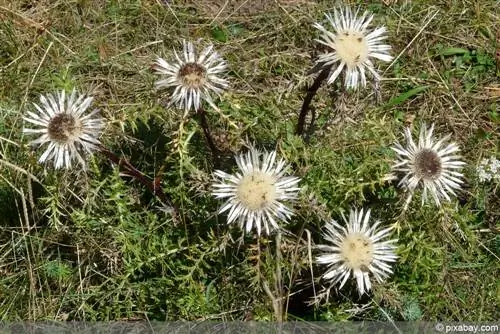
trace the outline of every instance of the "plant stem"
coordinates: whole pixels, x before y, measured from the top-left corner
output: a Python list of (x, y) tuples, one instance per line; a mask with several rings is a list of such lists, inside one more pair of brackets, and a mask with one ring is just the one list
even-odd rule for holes
[(327, 66), (323, 68), (323, 69), (309, 88), (306, 96), (303, 103), (299, 116), (296, 131), (296, 135), (302, 136), (304, 132), (305, 121), (311, 102), (313, 98), (320, 86), (323, 80), (327, 78), (331, 68), (331, 66)]
[(207, 143), (212, 153), (212, 155), (214, 162), (214, 166), (217, 168), (219, 165), (219, 155), (220, 151), (219, 150), (216, 146), (212, 137), (209, 127), (205, 109), (204, 109), (200, 107), (200, 109), (198, 109), (197, 113), (199, 117), (200, 126), (202, 127)]
[(276, 266), (275, 289), (278, 296), (276, 300), (277, 303), (275, 311), (278, 323), (284, 321), (283, 305), (284, 307), (284, 298), (282, 277), (281, 264), (282, 259), (281, 246), (281, 231), (278, 230), (276, 236)]
[(129, 176), (134, 177), (138, 181), (148, 188), (163, 204), (172, 208), (175, 216), (178, 214), (178, 209), (174, 206), (172, 202), (163, 191), (159, 183), (158, 178), (152, 181), (147, 178), (144, 174), (135, 167), (127, 160), (118, 156), (103, 146), (101, 145), (98, 150), (105, 155), (109, 160), (116, 164), (120, 167), (124, 168), (126, 172)]

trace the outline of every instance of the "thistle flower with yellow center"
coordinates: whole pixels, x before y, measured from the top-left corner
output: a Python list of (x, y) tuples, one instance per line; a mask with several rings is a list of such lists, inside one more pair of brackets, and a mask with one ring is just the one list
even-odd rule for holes
[(413, 141), (410, 129), (406, 128), (404, 132), (407, 143), (405, 147), (398, 142), (392, 149), (396, 152), (398, 156), (392, 168), (398, 174), (404, 175), (398, 184), (409, 192), (405, 205), (405, 209), (411, 200), (415, 190), (419, 186), (423, 187), (422, 202), (422, 206), (427, 199), (427, 193), (430, 193), (434, 200), (436, 205), (440, 205), (442, 199), (451, 200), (450, 194), (455, 195), (455, 190), (460, 189), (461, 179), (464, 175), (459, 172), (465, 164), (458, 153), (460, 149), (456, 143), (445, 144), (450, 137), (450, 134), (437, 141), (433, 138), (434, 124), (428, 130), (425, 125), (420, 129), (419, 139), (417, 144)]
[(98, 110), (96, 109), (86, 114), (87, 109), (91, 106), (93, 98), (77, 94), (74, 89), (68, 97), (63, 90), (57, 95), (40, 96), (40, 105), (33, 103), (38, 113), (28, 111), (27, 116), (22, 119), (41, 128), (37, 129), (24, 128), (23, 132), (29, 134), (42, 134), (39, 138), (31, 142), (32, 145), (38, 145), (49, 144), (46, 150), (39, 159), (40, 164), (50, 160), (54, 160), (54, 167), (57, 169), (63, 167), (68, 169), (72, 166), (72, 161), (76, 159), (82, 167), (86, 166), (84, 156), (92, 154), (100, 143), (98, 138), (104, 125), (103, 119), (97, 116)]
[(201, 103), (203, 99), (213, 108), (218, 110), (211, 97), (212, 92), (219, 96), (228, 86), (228, 81), (220, 76), (228, 69), (226, 63), (218, 53), (214, 51), (212, 45), (207, 46), (198, 57), (192, 42), (183, 41), (183, 57), (180, 57), (174, 49), (175, 61), (168, 62), (161, 58), (157, 58), (152, 68), (159, 74), (166, 77), (155, 83), (157, 88), (168, 87), (174, 87), (171, 97), (170, 104), (174, 104), (179, 108), (184, 109), (186, 113), (193, 108), (197, 112), (201, 107)]
[(278, 221), (285, 221), (291, 217), (292, 211), (282, 202), (295, 199), (300, 189), (297, 185), (301, 179), (295, 177), (285, 176), (287, 167), (283, 159), (276, 161), (276, 152), (260, 152), (252, 147), (246, 154), (242, 154), (235, 158), (239, 171), (233, 175), (218, 170), (214, 173), (219, 182), (213, 185), (213, 195), (217, 198), (227, 198), (227, 202), (222, 207), (219, 212), (221, 213), (229, 210), (228, 219), (228, 224), (238, 221), (241, 228), (248, 232), (255, 226), (259, 237), (263, 229), (266, 235), (279, 228)]
[(330, 31), (317, 22), (313, 26), (324, 34), (316, 41), (328, 47), (329, 51), (328, 53), (320, 55), (317, 61), (318, 68), (322, 70), (326, 67), (332, 67), (328, 80), (328, 84), (333, 83), (338, 77), (343, 70), (345, 73), (345, 87), (355, 89), (361, 84), (364, 88), (367, 82), (366, 75), (366, 70), (371, 74), (376, 81), (380, 81), (380, 76), (376, 70), (371, 58), (376, 58), (388, 62), (394, 58), (388, 53), (392, 46), (385, 44), (381, 42), (388, 37), (385, 34), (387, 28), (381, 27), (369, 32), (368, 27), (374, 17), (365, 12), (358, 18), (358, 9), (354, 14), (349, 7), (334, 10), (333, 17), (329, 14), (324, 14), (334, 30)]
[(370, 209), (366, 213), (362, 210), (351, 210), (348, 221), (343, 215), (344, 222), (348, 225), (343, 227), (333, 220), (326, 224), (324, 238), (331, 245), (318, 245), (317, 248), (323, 252), (315, 261), (319, 264), (326, 264), (328, 269), (322, 278), (330, 282), (332, 286), (340, 281), (340, 290), (352, 274), (356, 279), (358, 289), (360, 296), (371, 289), (370, 273), (379, 283), (392, 272), (390, 263), (397, 261), (397, 257), (395, 253), (397, 239), (386, 240), (393, 228), (378, 230), (381, 221), (377, 221), (370, 228)]

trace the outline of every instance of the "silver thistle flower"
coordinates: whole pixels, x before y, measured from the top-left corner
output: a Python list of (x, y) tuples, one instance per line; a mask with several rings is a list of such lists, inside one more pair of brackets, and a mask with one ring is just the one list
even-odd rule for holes
[(218, 110), (211, 97), (212, 92), (219, 96), (228, 86), (228, 81), (220, 76), (228, 69), (226, 63), (218, 53), (213, 50), (213, 45), (208, 45), (198, 57), (192, 42), (183, 41), (183, 52), (181, 58), (174, 49), (175, 58), (172, 62), (168, 62), (162, 58), (158, 58), (153, 65), (153, 69), (159, 74), (164, 76), (164, 78), (155, 82), (157, 88), (168, 87), (173, 87), (174, 89), (171, 95), (171, 104), (176, 105), (179, 109), (184, 109), (186, 113), (193, 108), (196, 111), (200, 109), (203, 99), (213, 108)]
[(340, 290), (352, 274), (356, 279), (359, 295), (363, 294), (371, 289), (370, 273), (379, 283), (392, 272), (390, 263), (397, 261), (397, 257), (395, 253), (397, 239), (386, 240), (393, 227), (379, 230), (380, 221), (376, 221), (371, 227), (369, 223), (370, 210), (364, 211), (350, 210), (349, 220), (342, 216), (347, 226), (341, 226), (334, 220), (326, 224), (324, 238), (330, 245), (318, 245), (317, 247), (323, 253), (315, 259), (318, 264), (327, 265), (328, 269), (322, 278), (330, 282), (331, 287), (341, 281), (339, 288)]
[(72, 160), (77, 160), (81, 166), (85, 168), (85, 155), (90, 155), (100, 143), (98, 139), (105, 122), (97, 115), (98, 109), (86, 113), (92, 102), (93, 98), (78, 94), (74, 89), (69, 96), (63, 91), (56, 95), (49, 94), (46, 96), (40, 95), (40, 105), (34, 103), (37, 113), (28, 111), (24, 121), (40, 127), (36, 129), (24, 128), (23, 132), (29, 134), (42, 134), (39, 138), (31, 142), (32, 145), (42, 145), (48, 142), (48, 147), (39, 159), (40, 164), (53, 159), (55, 169), (64, 168), (69, 169), (72, 165)]
[(219, 182), (213, 184), (213, 195), (217, 198), (227, 198), (227, 202), (222, 207), (219, 212), (221, 213), (229, 210), (228, 219), (228, 224), (238, 221), (240, 227), (248, 232), (255, 226), (259, 237), (263, 229), (266, 235), (279, 228), (278, 221), (285, 221), (291, 217), (292, 211), (282, 202), (295, 199), (299, 190), (298, 184), (300, 179), (296, 177), (285, 176), (287, 167), (283, 159), (276, 161), (276, 151), (262, 153), (253, 148), (246, 154), (242, 154), (235, 158), (240, 171), (233, 175), (218, 170), (214, 172)]
[(406, 202), (405, 207), (409, 204), (416, 189), (419, 185), (423, 188), (422, 201), (422, 206), (427, 199), (427, 195), (429, 192), (438, 207), (442, 199), (451, 200), (450, 194), (455, 195), (455, 191), (460, 189), (461, 179), (464, 175), (459, 172), (465, 164), (457, 153), (459, 152), (459, 148), (457, 144), (453, 142), (445, 144), (451, 136), (448, 135), (441, 139), (436, 141), (433, 137), (434, 125), (429, 128), (423, 125), (420, 131), (418, 143), (414, 142), (409, 128), (405, 128), (404, 133), (406, 140), (406, 146), (398, 143), (392, 148), (398, 155), (397, 160), (391, 169), (403, 175), (398, 185), (404, 188), (409, 192)]
[(388, 62), (394, 58), (388, 53), (392, 46), (383, 43), (383, 40), (387, 38), (385, 27), (379, 27), (372, 31), (367, 29), (374, 16), (364, 12), (359, 18), (358, 14), (359, 10), (354, 12), (348, 7), (342, 8), (343, 7), (334, 10), (333, 16), (329, 14), (324, 14), (334, 31), (330, 31), (317, 22), (313, 26), (323, 33), (318, 42), (328, 47), (330, 51), (326, 54), (320, 55), (317, 61), (318, 68), (322, 69), (328, 66), (332, 66), (328, 80), (328, 84), (333, 83), (339, 76), (343, 70), (345, 73), (345, 87), (357, 89), (360, 84), (365, 87), (367, 82), (366, 75), (366, 70), (370, 73), (376, 81), (380, 81), (380, 76), (376, 70), (371, 59), (376, 58)]

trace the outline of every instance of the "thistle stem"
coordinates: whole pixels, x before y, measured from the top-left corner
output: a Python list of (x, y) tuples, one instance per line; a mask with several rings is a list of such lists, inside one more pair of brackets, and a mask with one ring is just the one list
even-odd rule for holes
[(175, 216), (178, 214), (178, 209), (174, 206), (172, 201), (169, 198), (163, 191), (159, 183), (159, 179), (150, 180), (139, 170), (134, 166), (127, 160), (118, 156), (103, 146), (101, 145), (98, 150), (105, 155), (108, 159), (120, 167), (124, 169), (129, 176), (134, 177), (138, 181), (148, 188), (163, 204), (168, 206), (172, 208)]
[(220, 151), (219, 150), (216, 146), (215, 144), (209, 128), (208, 122), (205, 109), (204, 109), (200, 107), (200, 109), (198, 109), (197, 113), (199, 117), (198, 119), (201, 126), (208, 145), (211, 151), (213, 158), (214, 162), (214, 166), (217, 168), (219, 165), (219, 155)]
[(296, 131), (296, 135), (302, 136), (304, 132), (305, 123), (306, 117), (310, 107), (313, 98), (320, 86), (322, 82), (327, 78), (330, 71), (331, 66), (326, 66), (320, 73), (316, 78), (313, 83), (309, 88), (307, 94), (304, 99), (304, 100), (299, 116)]

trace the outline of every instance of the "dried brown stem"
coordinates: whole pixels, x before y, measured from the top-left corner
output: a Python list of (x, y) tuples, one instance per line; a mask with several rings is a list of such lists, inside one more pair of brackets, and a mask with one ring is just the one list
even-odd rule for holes
[(148, 178), (140, 171), (127, 160), (118, 156), (117, 155), (101, 145), (98, 150), (105, 155), (108, 159), (117, 165), (125, 170), (126, 174), (134, 178), (145, 186), (165, 205), (172, 208), (175, 216), (178, 214), (178, 209), (174, 206), (172, 201), (169, 198), (163, 191), (159, 184), (158, 180), (151, 180)]
[(296, 134), (300, 136), (304, 135), (304, 130), (306, 117), (310, 107), (310, 105), (314, 96), (321, 85), (322, 81), (323, 81), (327, 78), (331, 68), (331, 66), (325, 66), (313, 83), (309, 88), (306, 96), (303, 103), (299, 116), (296, 130)]
[(219, 164), (219, 156), (220, 152), (216, 145), (215, 144), (209, 128), (208, 121), (206, 115), (206, 111), (202, 108), (200, 107), (197, 112), (198, 118), (200, 125), (202, 128), (208, 145), (212, 153), (215, 168), (218, 168)]

